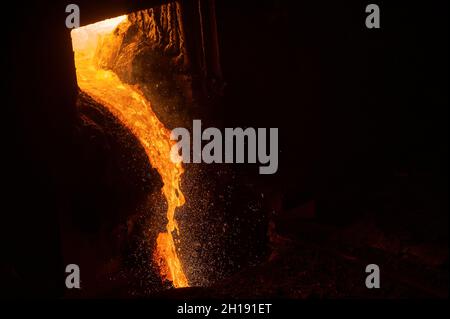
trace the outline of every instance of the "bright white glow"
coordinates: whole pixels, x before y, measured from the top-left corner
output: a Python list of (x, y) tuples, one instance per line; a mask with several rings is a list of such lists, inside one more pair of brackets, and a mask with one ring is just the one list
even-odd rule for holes
[(102, 35), (112, 32), (119, 24), (127, 19), (127, 15), (123, 15), (114, 18), (108, 19), (94, 23), (89, 25), (74, 29), (71, 32), (72, 44), (74, 51), (84, 51), (92, 46), (97, 44), (97, 36)]

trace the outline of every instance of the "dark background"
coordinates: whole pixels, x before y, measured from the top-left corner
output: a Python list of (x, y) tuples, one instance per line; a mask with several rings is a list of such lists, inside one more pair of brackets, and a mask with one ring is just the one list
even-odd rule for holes
[[(223, 100), (214, 111), (226, 127), (278, 127), (280, 134), (279, 172), (275, 175), (259, 177), (281, 191), (286, 210), (312, 198), (318, 202), (317, 214), (329, 223), (346, 224), (365, 211), (377, 207), (377, 219), (412, 230), (420, 237), (434, 236), (443, 243), (448, 240), (448, 58), (448, 5), (445, 1), (411, 2), (376, 1), (381, 10), (381, 29), (365, 29), (365, 1), (226, 1), (218, 0), (216, 4), (221, 63), (226, 84)], [(2, 296), (62, 296), (64, 276), (59, 244), (58, 214), (64, 211), (64, 197), (70, 192), (73, 169), (73, 147), (69, 142), (76, 95), (72, 52), (64, 24), (66, 3), (37, 1), (25, 4), (13, 2), (4, 5), (3, 65), (4, 83), (3, 105), (7, 112), (4, 116), (3, 191), (5, 198), (1, 214), (1, 270)], [(82, 19), (90, 23), (123, 13), (130, 8), (120, 1), (111, 7), (105, 0), (95, 3), (79, 1)]]

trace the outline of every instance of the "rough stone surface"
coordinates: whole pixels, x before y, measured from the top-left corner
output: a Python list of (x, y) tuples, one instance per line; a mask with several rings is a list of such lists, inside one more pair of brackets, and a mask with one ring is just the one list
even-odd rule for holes
[(120, 24), (112, 34), (100, 39), (95, 56), (97, 64), (102, 68), (113, 70), (124, 83), (138, 85), (152, 105), (155, 112), (163, 123), (170, 128), (186, 125), (188, 116), (188, 103), (192, 103), (191, 77), (189, 73), (189, 65), (185, 50), (184, 39), (179, 5), (175, 3), (165, 5), (133, 13), (129, 15), (127, 20)]

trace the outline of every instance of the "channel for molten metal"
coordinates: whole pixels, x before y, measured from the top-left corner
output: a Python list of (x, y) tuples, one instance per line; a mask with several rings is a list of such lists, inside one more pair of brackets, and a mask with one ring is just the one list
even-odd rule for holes
[(177, 252), (173, 236), (175, 230), (178, 235), (179, 229), (175, 217), (176, 208), (184, 205), (185, 200), (180, 188), (181, 176), (183, 172), (182, 164), (172, 162), (170, 158), (170, 149), (175, 142), (170, 140), (170, 132), (161, 122), (151, 108), (151, 104), (137, 88), (122, 82), (113, 71), (101, 69), (95, 65), (94, 58), (99, 38), (114, 31), (118, 24), (127, 22), (127, 16), (121, 16), (76, 29), (71, 32), (73, 46), (75, 53), (75, 60), (77, 79), (80, 89), (88, 94), (95, 100), (108, 108), (125, 126), (131, 130), (143, 146), (151, 164), (159, 172), (164, 184), (162, 191), (167, 201), (167, 223), (165, 232), (159, 233), (156, 244), (156, 250), (153, 257), (159, 266), (162, 278), (172, 281), (174, 287), (185, 287), (189, 285)]

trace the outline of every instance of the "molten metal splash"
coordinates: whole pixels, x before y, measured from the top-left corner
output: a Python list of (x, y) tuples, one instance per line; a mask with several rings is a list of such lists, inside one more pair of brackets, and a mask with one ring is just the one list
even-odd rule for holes
[(157, 238), (157, 247), (153, 257), (159, 266), (162, 278), (172, 281), (174, 287), (188, 287), (188, 281), (183, 271), (182, 265), (177, 253), (173, 235), (174, 230), (179, 231), (175, 216), (175, 210), (184, 204), (185, 200), (180, 188), (181, 177), (183, 170), (181, 163), (173, 163), (170, 159), (170, 149), (175, 142), (170, 140), (170, 132), (159, 120), (152, 109), (150, 103), (138, 89), (122, 82), (114, 72), (98, 68), (94, 63), (93, 59), (99, 38), (112, 32), (119, 23), (126, 21), (127, 16), (121, 16), (116, 18), (103, 21), (77, 29), (73, 30), (71, 34), (75, 56), (75, 61), (78, 85), (81, 89), (106, 107), (123, 123), (133, 132), (143, 146), (151, 164), (160, 174), (164, 184), (162, 191), (168, 203), (166, 232), (160, 233)]

